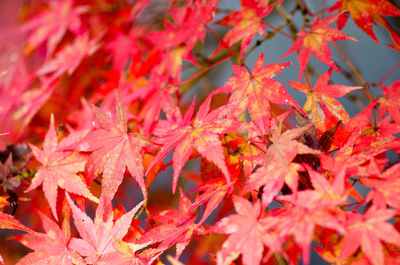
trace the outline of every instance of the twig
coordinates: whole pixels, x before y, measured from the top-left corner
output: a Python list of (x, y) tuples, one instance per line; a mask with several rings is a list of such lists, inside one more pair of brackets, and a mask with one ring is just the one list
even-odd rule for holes
[(360, 82), (363, 87), (363, 89), (369, 101), (372, 101), (373, 99), (369, 91), (368, 90), (368, 85), (367, 83), (359, 73), (357, 70), (348, 58), (343, 52), (337, 44), (333, 42), (334, 43), (332, 43), (334, 47), (339, 54), (350, 69)]

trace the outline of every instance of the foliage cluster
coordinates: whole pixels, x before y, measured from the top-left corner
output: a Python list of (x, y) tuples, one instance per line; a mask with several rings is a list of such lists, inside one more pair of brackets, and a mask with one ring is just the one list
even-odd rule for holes
[[(399, 62), (377, 80), (367, 81), (336, 41), (358, 45), (356, 38), (346, 33), (345, 23), (351, 20), (378, 45), (380, 41), (374, 33), (374, 26), (382, 28), (392, 41), (385, 48), (400, 52), (400, 37), (386, 16), (400, 17), (400, 10), (388, 0), (349, 0), (321, 1), (321, 9), (312, 12), (307, 0), (242, 0), (237, 10), (225, 8), (230, 1), (206, 0), (51, 0), (27, 2), (20, 12), (20, 24), (3, 44), (2, 58), (10, 60), (0, 77), (0, 229), (25, 231), (1, 241), (1, 262), (24, 264), (110, 264), (114, 265), (173, 264), (288, 264), (309, 263), (311, 247), (326, 261), (333, 264), (400, 264), (400, 140), (400, 81), (387, 83), (388, 77), (399, 73)], [(281, 55), (282, 61), (266, 65), (259, 47), (279, 35), (286, 37), (287, 52)], [(298, 80), (287, 82), (307, 99), (302, 107), (274, 76), (298, 65)], [(232, 75), (219, 87), (213, 87), (206, 82), (216, 68), (232, 62)], [(350, 115), (337, 98), (346, 97), (360, 110), (356, 115)], [(348, 85), (338, 84), (330, 79), (334, 72), (342, 74)], [(252, 53), (258, 57), (252, 70), (247, 59)], [(18, 250), (10, 242), (15, 240), (30, 249)], [(277, 17), (280, 24), (274, 26), (269, 23), (271, 15)], [(219, 43), (212, 52), (209, 47), (211, 39)], [(286, 59), (289, 54), (298, 54), (293, 62)], [(367, 187), (369, 192), (361, 193), (359, 187)], [(293, 23), (296, 15), (302, 22)], [(227, 31), (217, 30), (216, 24)]]

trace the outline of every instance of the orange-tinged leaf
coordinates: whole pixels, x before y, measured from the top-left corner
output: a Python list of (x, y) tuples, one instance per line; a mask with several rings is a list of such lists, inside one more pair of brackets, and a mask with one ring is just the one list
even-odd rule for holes
[(158, 258), (158, 253), (153, 253), (153, 255), (146, 255), (145, 251), (138, 254), (137, 251), (147, 246), (147, 244), (143, 244), (127, 243), (125, 241), (115, 238), (113, 244), (116, 251), (107, 253), (101, 257), (98, 264), (101, 265), (141, 265), (152, 264), (152, 262)]
[(292, 86), (294, 88), (305, 93), (307, 97), (307, 100), (303, 108), (320, 132), (324, 132), (329, 128), (326, 124), (325, 114), (321, 105), (325, 105), (331, 113), (344, 123), (349, 122), (349, 116), (343, 106), (336, 100), (333, 98), (339, 98), (354, 90), (361, 89), (361, 87), (354, 87), (342, 85), (328, 84), (331, 75), (332, 69), (330, 69), (322, 75), (317, 81), (313, 89), (307, 85), (296, 81), (288, 81)]
[(390, 32), (391, 30), (390, 26), (382, 16), (400, 16), (400, 10), (388, 1), (386, 0), (338, 0), (330, 9), (330, 11), (339, 10), (337, 11), (341, 12), (337, 22), (337, 25), (339, 29), (343, 28), (347, 22), (349, 14), (353, 19), (356, 25), (373, 39), (376, 43), (380, 44), (379, 43), (373, 31), (372, 25), (377, 22), (386, 27)]
[(14, 218), (14, 216), (0, 212), (0, 229), (16, 229), (29, 232), (32, 232), (32, 230), (27, 227), (19, 222), (18, 220)]

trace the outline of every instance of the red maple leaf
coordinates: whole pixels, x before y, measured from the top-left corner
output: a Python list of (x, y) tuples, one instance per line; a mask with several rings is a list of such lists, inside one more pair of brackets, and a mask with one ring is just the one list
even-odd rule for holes
[(37, 211), (41, 219), (45, 232), (46, 233), (30, 232), (29, 234), (22, 236), (17, 236), (16, 239), (27, 247), (35, 251), (28, 254), (18, 261), (18, 265), (38, 265), (42, 264), (55, 265), (59, 264), (64, 265), (76, 265), (74, 264), (82, 265), (86, 264), (81, 256), (74, 250), (69, 249), (68, 245), (70, 240), (70, 229), (69, 222), (65, 219), (61, 230), (58, 225), (40, 211)]
[(66, 73), (70, 75), (75, 71), (85, 57), (87, 57), (97, 51), (100, 46), (97, 42), (102, 36), (101, 34), (94, 39), (90, 41), (87, 33), (80, 36), (77, 36), (73, 43), (69, 44), (64, 47), (51, 59), (45, 62), (42, 66), (37, 72), (37, 75), (42, 76), (51, 73), (51, 79), (55, 79)]
[(32, 232), (32, 230), (27, 227), (19, 222), (18, 220), (14, 218), (14, 216), (1, 212), (0, 213), (0, 229), (16, 229), (28, 232)]
[(302, 109), (283, 86), (278, 81), (271, 79), (292, 63), (276, 63), (264, 66), (264, 55), (262, 52), (255, 64), (253, 71), (251, 74), (244, 68), (239, 66), (233, 66), (234, 76), (229, 78), (226, 84), (216, 91), (216, 93), (220, 92), (225, 93), (232, 93), (228, 102), (237, 102), (236, 107), (233, 111), (232, 115), (237, 116), (243, 113), (247, 107), (252, 121), (263, 131), (267, 129), (270, 117), (270, 102), (277, 104), (281, 104), (288, 105), (293, 107), (302, 113), (304, 113)]
[(377, 265), (384, 264), (384, 254), (382, 245), (382, 241), (384, 241), (400, 246), (400, 234), (393, 226), (393, 225), (387, 222), (390, 219), (395, 215), (395, 211), (384, 208), (380, 209), (374, 206), (371, 206), (364, 215), (352, 212), (347, 214), (346, 231), (341, 248), (340, 258), (344, 259), (354, 254), (360, 246), (364, 254), (373, 265)]
[(121, 240), (126, 235), (131, 224), (132, 219), (140, 207), (143, 205), (144, 201), (141, 202), (128, 212), (120, 217), (117, 221), (113, 222), (113, 211), (109, 212), (104, 203), (100, 202), (96, 211), (96, 215), (94, 221), (75, 205), (67, 193), (66, 196), (72, 211), (75, 226), (77, 229), (81, 238), (72, 238), (69, 245), (70, 248), (75, 250), (82, 256), (86, 257), (85, 260), (91, 264), (97, 264), (97, 262), (101, 262), (104, 255), (115, 252), (117, 251), (113, 246), (114, 239)]
[(268, 230), (275, 226), (277, 219), (270, 217), (262, 217), (263, 209), (258, 201), (253, 205), (247, 200), (239, 196), (233, 196), (233, 202), (237, 214), (226, 217), (219, 221), (212, 229), (213, 232), (218, 233), (229, 234), (229, 236), (224, 243), (221, 250), (217, 254), (217, 265), (224, 265), (231, 264), (241, 253), (243, 264), (249, 265), (255, 265), (260, 264), (264, 248), (265, 245), (269, 246), (271, 253), (279, 250), (283, 240), (279, 235), (270, 234)]
[(279, 192), (286, 181), (291, 190), (295, 193), (297, 192), (298, 184), (298, 171), (304, 168), (300, 164), (292, 162), (297, 154), (318, 154), (319, 152), (295, 140), (303, 135), (305, 131), (309, 129), (311, 125), (303, 127), (289, 130), (281, 134), (281, 128), (276, 129), (272, 135), (271, 140), (272, 144), (268, 147), (266, 155), (265, 164), (261, 167), (247, 179), (244, 189), (246, 191), (257, 190), (263, 185), (262, 203), (265, 208), (267, 206)]
[(141, 152), (142, 148), (148, 144), (147, 140), (141, 135), (137, 133), (128, 133), (126, 113), (122, 104), (117, 94), (116, 115), (112, 115), (108, 110), (103, 109), (93, 106), (93, 110), (100, 125), (100, 129), (95, 130), (91, 132), (80, 141), (68, 148), (75, 149), (86, 152), (92, 152), (85, 167), (88, 172), (89, 184), (98, 174), (102, 173), (102, 189), (101, 200), (106, 203), (110, 202), (122, 181), (126, 167), (141, 188), (145, 198), (146, 196), (146, 191), (144, 179), (144, 172)]
[(200, 107), (193, 122), (191, 119), (193, 112), (195, 103), (195, 99), (183, 118), (179, 115), (171, 126), (167, 125), (157, 129), (161, 132), (167, 132), (154, 140), (155, 143), (163, 145), (150, 165), (147, 172), (159, 161), (167, 156), (171, 150), (175, 148), (172, 160), (174, 170), (172, 188), (175, 193), (179, 175), (183, 167), (190, 156), (195, 147), (200, 155), (217, 166), (222, 172), (228, 182), (230, 182), (230, 175), (225, 162), (224, 152), (222, 146), (219, 136), (223, 134), (236, 130), (240, 130), (241, 123), (233, 118), (227, 118), (228, 113), (232, 111), (233, 105), (226, 105), (210, 112), (209, 111), (212, 93)]
[(80, 15), (88, 11), (90, 7), (86, 6), (79, 6), (73, 7), (74, 0), (63, 0), (59, 1), (49, 1), (50, 9), (35, 17), (22, 26), (21, 30), (30, 32), (28, 39), (28, 45), (25, 50), (29, 52), (39, 47), (44, 42), (46, 42), (47, 52), (48, 57), (52, 55), (57, 46), (61, 41), (67, 30), (69, 30), (75, 33), (79, 33), (81, 26), (81, 22)]
[(304, 30), (296, 34), (298, 37), (289, 49), (281, 58), (281, 59), (285, 57), (289, 54), (299, 50), (298, 58), (300, 71), (299, 72), (299, 80), (301, 80), (302, 75), (309, 60), (311, 53), (313, 53), (317, 59), (324, 63), (328, 65), (338, 72), (340, 72), (333, 61), (330, 49), (327, 43), (328, 41), (349, 40), (358, 41), (353, 37), (348, 35), (337, 29), (328, 27), (331, 24), (337, 20), (338, 16), (339, 15), (335, 15), (321, 20), (318, 17), (311, 26), (309, 31)]
[(379, 177), (371, 178), (361, 178), (361, 183), (373, 189), (367, 194), (366, 201), (373, 201), (375, 206), (376, 205), (384, 209), (388, 205), (396, 209), (400, 209), (400, 164), (397, 164), (385, 170)]
[(138, 254), (138, 251), (145, 247), (148, 244), (142, 244), (128, 243), (122, 240), (118, 239), (114, 239), (113, 245), (116, 251), (104, 254), (97, 264), (102, 265), (145, 265), (152, 264), (156, 260), (157, 260), (161, 252), (153, 249), (147, 249)]
[(21, 132), (22, 133), (25, 128), (40, 109), (47, 101), (50, 97), (56, 87), (56, 80), (50, 80), (44, 77), (41, 81), (40, 88), (36, 89), (30, 89), (25, 91), (21, 96), (21, 105), (19, 109), (14, 113), (14, 117), (16, 120), (23, 119), (23, 122)]
[[(334, 183), (332, 188), (329, 187), (323, 184), (323, 186), (318, 187), (317, 191), (310, 190), (300, 191), (296, 194), (281, 196), (277, 197), (286, 202), (290, 202), (290, 205), (285, 204), (285, 208), (281, 214), (277, 217), (279, 220), (276, 230), (280, 231), (281, 235), (286, 237), (290, 236), (294, 236), (295, 241), (298, 243), (302, 250), (303, 263), (308, 265), (310, 257), (310, 247), (316, 225), (333, 229), (343, 234), (345, 231), (341, 224), (337, 214), (335, 214), (337, 207), (335, 207), (341, 203), (341, 198), (338, 200), (330, 198), (331, 196), (329, 189), (334, 189), (336, 189)], [(343, 190), (344, 181), (342, 180), (338, 182), (341, 190)], [(329, 199), (323, 198), (327, 195)]]
[(118, 33), (113, 40), (109, 41), (105, 47), (112, 55), (111, 57), (114, 70), (118, 71), (122, 71), (126, 66), (128, 59), (133, 58), (140, 52), (140, 48), (137, 40), (139, 36), (143, 33), (143, 28), (136, 28), (125, 35), (121, 33)]
[(183, 251), (189, 243), (193, 235), (200, 230), (200, 226), (194, 223), (198, 215), (192, 210), (194, 209), (190, 200), (186, 196), (180, 188), (180, 193), (179, 210), (167, 210), (151, 217), (154, 220), (161, 223), (161, 224), (146, 232), (146, 234), (137, 242), (141, 244), (152, 244), (160, 242), (160, 243), (157, 247), (161, 252), (176, 244), (176, 258), (179, 258)]
[(393, 83), (388, 87), (385, 86), (382, 88), (383, 96), (385, 96), (381, 98), (377, 101), (380, 103), (379, 113), (380, 111), (380, 118), (387, 112), (389, 112), (390, 116), (395, 120), (397, 124), (400, 124), (400, 81), (397, 81)]
[(307, 85), (299, 82), (292, 81), (288, 81), (291, 85), (294, 88), (305, 93), (307, 96), (307, 100), (303, 108), (305, 112), (309, 115), (310, 119), (312, 119), (317, 128), (322, 131), (326, 131), (328, 129), (325, 125), (325, 115), (320, 105), (323, 104), (339, 119), (344, 123), (346, 123), (350, 120), (349, 116), (344, 108), (336, 98), (342, 97), (353, 90), (359, 89), (362, 87), (353, 87), (342, 85), (328, 84), (331, 75), (332, 69), (330, 69), (322, 75), (317, 81), (313, 89)]
[(199, 207), (203, 204), (207, 202), (207, 204), (205, 207), (204, 212), (199, 224), (202, 224), (212, 213), (216, 209), (219, 204), (226, 196), (226, 195), (231, 193), (234, 187), (231, 183), (226, 183), (226, 180), (222, 178), (218, 178), (216, 179), (212, 179), (208, 181), (203, 183), (191, 191), (197, 191), (202, 192), (198, 198), (192, 205), (193, 209)]
[(229, 47), (235, 44), (236, 42), (241, 41), (240, 53), (239, 58), (241, 58), (245, 50), (251, 43), (256, 33), (257, 33), (264, 37), (265, 31), (265, 23), (262, 19), (270, 13), (274, 6), (274, 4), (270, 5), (269, 0), (265, 1), (247, 0), (241, 0), (241, 11), (235, 11), (229, 14), (215, 23), (217, 24), (227, 26), (234, 26), (231, 30), (227, 32), (223, 39), (223, 41), (211, 55), (212, 56), (219, 52), (221, 50)]
[(61, 141), (58, 145), (57, 140), (57, 135), (54, 124), (54, 118), (51, 114), (50, 127), (45, 137), (42, 150), (36, 147), (37, 146), (30, 145), (34, 156), (42, 165), (32, 180), (31, 184), (25, 192), (31, 191), (43, 183), (43, 190), (45, 197), (49, 203), (54, 217), (58, 220), (56, 208), (57, 200), (57, 191), (58, 187), (75, 194), (81, 195), (97, 203), (98, 199), (91, 194), (87, 186), (81, 177), (76, 174), (79, 172), (83, 172), (86, 161), (86, 156), (77, 152), (65, 151), (58, 151), (57, 148), (63, 146), (65, 141), (68, 141), (68, 139)]
[(337, 25), (340, 30), (347, 24), (349, 13), (357, 26), (371, 37), (375, 42), (379, 44), (379, 43), (373, 31), (372, 25), (375, 24), (375, 21), (379, 23), (388, 29), (391, 34), (399, 35), (393, 31), (389, 24), (383, 16), (400, 16), (400, 10), (396, 8), (393, 4), (386, 0), (338, 0), (330, 9), (330, 11), (338, 10), (340, 14), (337, 21)]
[(169, 86), (162, 89), (154, 89), (154, 91), (150, 92), (146, 99), (145, 103), (140, 113), (144, 120), (143, 123), (143, 129), (146, 134), (150, 135), (154, 129), (156, 124), (159, 120), (160, 115), (160, 111), (163, 110), (169, 120), (171, 114), (177, 116), (180, 114), (179, 109), (176, 105), (173, 96), (171, 95), (177, 88), (173, 86)]
[[(24, 231), (31, 233), (31, 232), (34, 233), (33, 231), (21, 223), (11, 215), (0, 212), (0, 229), (16, 229)], [(8, 202), (3, 202), (3, 198), (5, 201), (5, 197), (4, 199), (2, 195), (1, 197), (1, 206), (5, 206), (3, 204), (7, 205)], [(0, 253), (0, 262), (5, 265), (4, 260)]]
[(210, 1), (189, 1), (181, 7), (172, 9), (169, 12), (173, 19), (174, 23), (164, 19), (165, 29), (151, 32), (143, 37), (154, 45), (153, 49), (160, 57), (160, 61), (152, 70), (150, 82), (154, 82), (154, 87), (160, 84), (168, 81), (176, 85), (180, 83), (180, 74), (182, 70), (182, 64), (183, 60), (189, 61), (198, 66), (198, 64), (192, 53), (193, 48), (199, 40), (204, 43), (205, 33), (205, 25), (213, 19), (218, 1), (214, 0)]
[[(164, 22), (166, 30), (156, 31), (146, 34), (145, 38), (154, 44), (156, 50), (170, 50), (185, 44), (185, 51), (190, 52), (198, 41), (204, 42), (206, 31), (204, 25), (211, 21), (213, 19), (218, 2), (215, 0), (209, 1), (189, 1), (183, 6), (169, 11), (174, 21), (174, 24), (166, 20)], [(193, 6), (189, 5), (193, 4)]]

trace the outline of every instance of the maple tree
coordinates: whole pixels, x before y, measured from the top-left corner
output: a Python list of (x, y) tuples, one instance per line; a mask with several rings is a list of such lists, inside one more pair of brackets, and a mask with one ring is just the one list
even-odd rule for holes
[[(0, 201), (0, 264), (95, 264), (126, 265), (179, 264), (256, 265), (309, 264), (316, 260), (334, 264), (400, 264), (400, 99), (399, 62), (375, 68), (369, 63), (361, 67), (352, 52), (371, 39), (371, 45), (399, 57), (400, 37), (399, 28), (387, 17), (400, 17), (400, 10), (393, 0), (348, 0), (326, 1), (312, 5), (306, 0), (163, 0), (40, 0), (14, 4), (19, 15), (17, 21), (0, 26)], [(279, 38), (282, 51), (272, 52), (265, 46)], [(230, 73), (224, 81), (220, 76), (222, 67)], [(348, 27), (350, 18), (357, 26), (353, 33)], [(372, 68), (376, 75), (367, 76), (367, 67)], [(271, 62), (272, 53), (283, 60)], [(284, 77), (289, 71), (296, 72), (294, 77)], [(378, 46), (385, 37), (390, 44)], [(379, 33), (373, 26), (386, 29)]]

